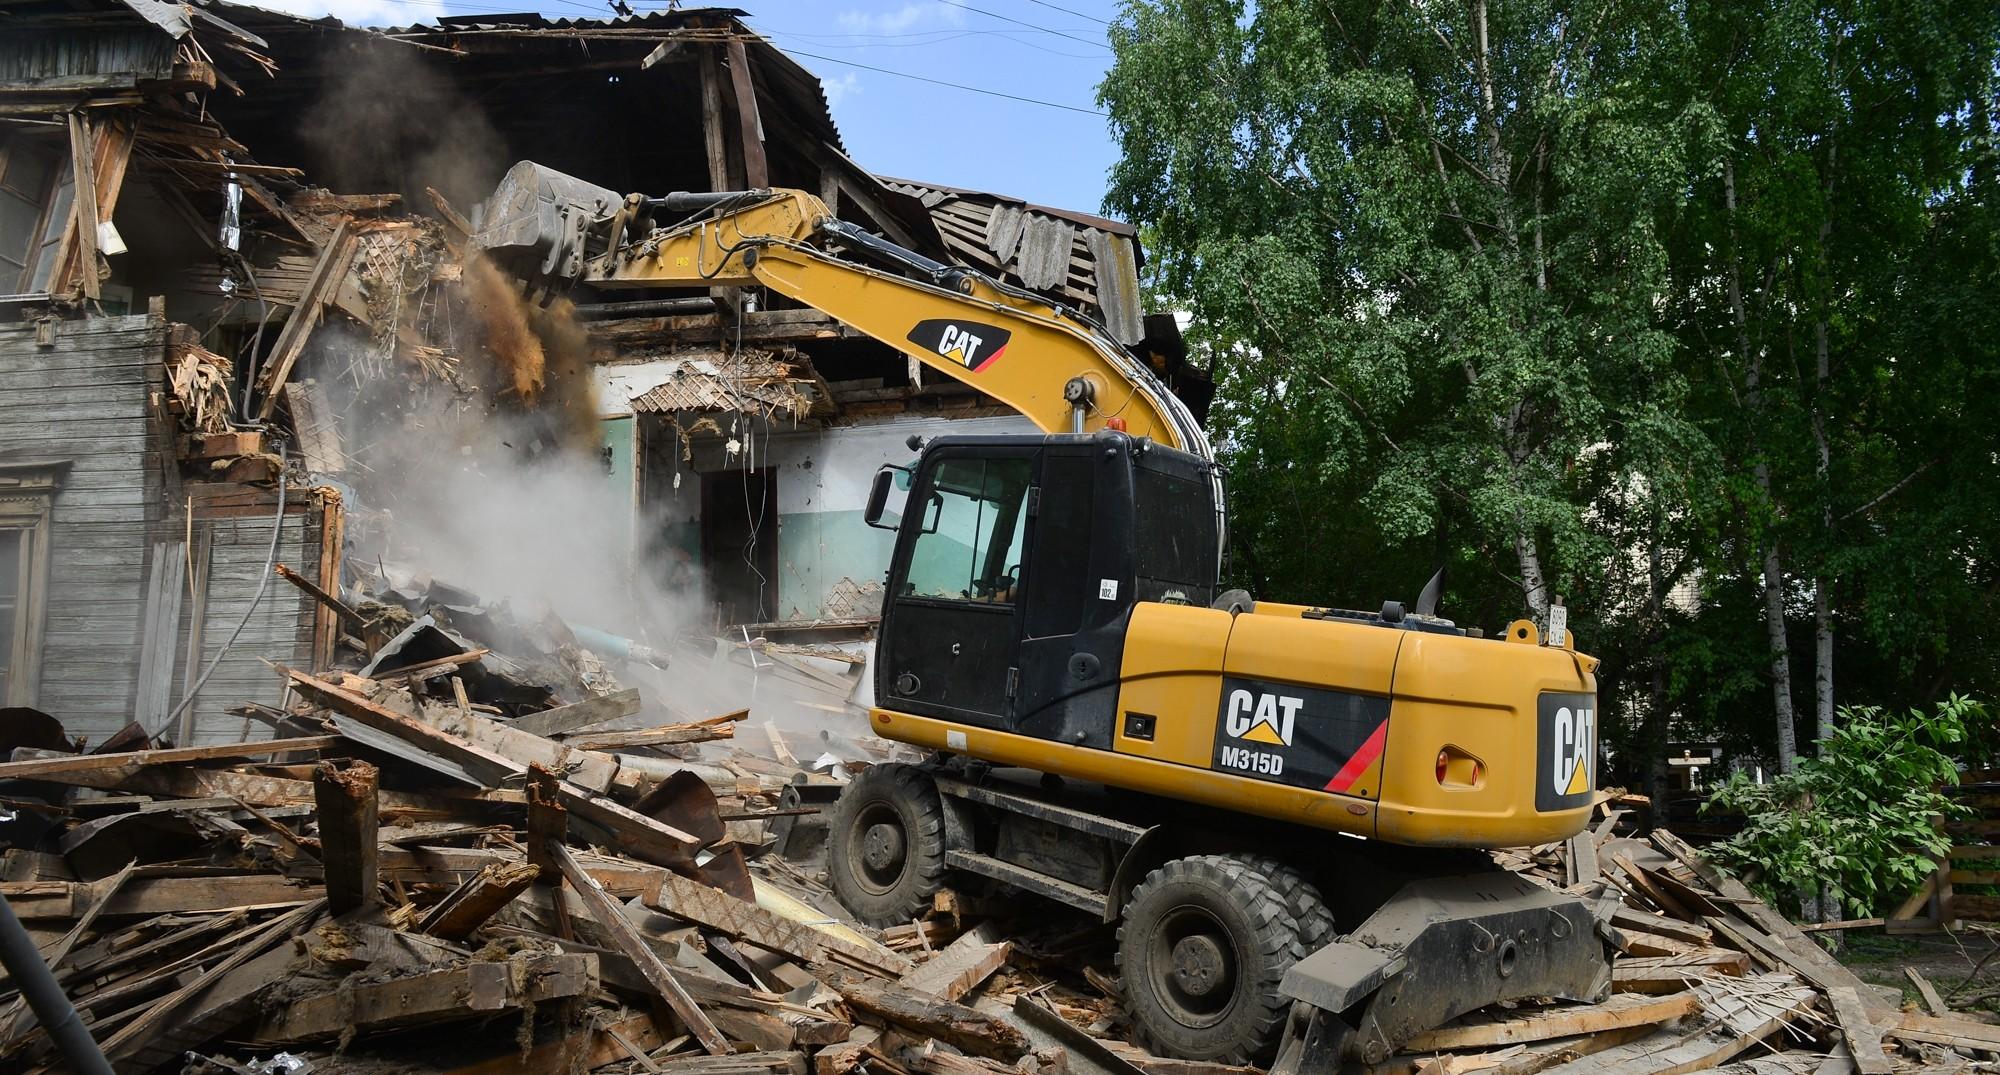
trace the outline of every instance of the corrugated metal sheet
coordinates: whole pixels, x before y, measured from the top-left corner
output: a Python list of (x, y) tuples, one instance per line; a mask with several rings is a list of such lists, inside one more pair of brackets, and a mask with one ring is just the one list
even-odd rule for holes
[(1001, 279), (1020, 284), (1099, 319), (1118, 341), (1131, 345), (1144, 337), (1137, 273), (1142, 258), (1134, 229), (1128, 224), (1093, 215), (1033, 204), (1004, 196), (878, 176), (887, 189), (918, 199), (928, 210), (954, 260)]

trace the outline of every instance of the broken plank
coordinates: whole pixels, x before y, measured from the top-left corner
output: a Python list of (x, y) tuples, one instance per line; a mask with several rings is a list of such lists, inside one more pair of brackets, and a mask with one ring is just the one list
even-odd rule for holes
[(1713, 931), (1703, 925), (1685, 922), (1620, 905), (1616, 908), (1611, 919), (1611, 925), (1621, 930), (1651, 934), (1697, 945), (1710, 945), (1713, 940)]
[(634, 747), (699, 743), (734, 738), (734, 728), (726, 724), (689, 723), (664, 725), (652, 728), (629, 731), (585, 733), (564, 740), (565, 745), (585, 750), (609, 750)]
[(826, 979), (853, 1009), (900, 1028), (908, 1029), (944, 1042), (966, 1053), (1012, 1063), (1028, 1052), (1028, 1038), (1014, 1025), (963, 1005), (927, 997), (889, 981), (867, 978), (855, 973), (834, 971)]
[[(140, 877), (124, 882), (101, 907), (99, 914), (114, 916), (235, 910), (241, 907), (281, 907), (314, 899), (320, 894), (277, 875), (230, 875), (199, 877)], [(78, 908), (97, 895), (93, 883), (65, 882), (0, 882), (0, 895), (5, 895), (21, 919), (74, 918)]]
[(13, 760), (0, 764), (0, 780), (40, 778), (64, 774), (223, 759), (262, 757), (298, 751), (316, 751), (340, 745), (343, 739), (338, 736), (314, 736), (269, 741), (103, 754), (77, 755), (23, 748), (14, 751)]
[(1957, 1016), (1937, 1017), (1912, 1012), (1892, 1013), (1894, 1020), (1886, 1029), (1886, 1035), (1907, 1042), (1919, 1042), (1980, 1051), (2000, 1052), (2000, 1027)]
[(616, 948), (637, 967), (657, 994), (711, 1056), (728, 1056), (734, 1049), (639, 934), (618, 903), (579, 865), (567, 847), (559, 843), (548, 849), (564, 877), (582, 900), (591, 917), (613, 942)]
[(1843, 985), (1824, 988), (1855, 1067), (1863, 1075), (1888, 1075), (1893, 1069), (1893, 1065), (1882, 1049), (1883, 1030), (1869, 1018), (1857, 990)]
[(1693, 956), (1621, 959), (1612, 963), (1612, 988), (1619, 992), (1668, 993), (1680, 991), (1692, 983), (1714, 976), (1742, 977), (1750, 971), (1749, 957), (1741, 952), (1716, 950)]
[(1006, 962), (1011, 952), (1011, 944), (1002, 938), (997, 925), (989, 921), (962, 935), (931, 959), (901, 978), (898, 983), (912, 991), (955, 1002), (980, 985)]
[(377, 897), (377, 862), (379, 831), (378, 770), (373, 764), (356, 760), (342, 768), (331, 762), (320, 762), (313, 777), (322, 863), (330, 911), (337, 916), (374, 902)]
[[(368, 699), (296, 670), (288, 670), (289, 679), (302, 694), (378, 731), (392, 734), (415, 746), (443, 755), (490, 785), (526, 778), (527, 766), (421, 722), (407, 718)], [(574, 817), (607, 831), (624, 854), (659, 865), (690, 868), (702, 842), (689, 834), (631, 810), (566, 781), (558, 781), (558, 797)]]
[(1904, 971), (1905, 975), (1917, 991), (1928, 1013), (1936, 1017), (1944, 1017), (1950, 1015), (1950, 1010), (1931, 982), (1915, 966), (1907, 966)]
[(546, 737), (581, 729), (637, 714), (642, 706), (638, 688), (629, 688), (608, 695), (600, 696), (516, 718), (509, 725), (517, 730)]
[(1693, 1014), (1701, 1008), (1700, 1000), (1694, 992), (1688, 991), (1657, 997), (1634, 993), (1616, 994), (1600, 1004), (1555, 1008), (1520, 1013), (1501, 1021), (1444, 1027), (1417, 1035), (1403, 1046), (1411, 1052), (1421, 1052), (1498, 1046), (1593, 1034), (1607, 1030), (1666, 1023)]
[(1665, 891), (1646, 870), (1640, 867), (1626, 854), (1620, 853), (1612, 855), (1613, 861), (1653, 903), (1669, 916), (1689, 921), (1695, 920), (1695, 916), (1679, 901)]
[(834, 958), (872, 973), (898, 975), (909, 972), (915, 965), (894, 953), (849, 941), (737, 898), (715, 887), (664, 872), (642, 899), (648, 907), (811, 964)]
[(502, 962), (474, 962), (387, 981), (355, 985), (288, 1002), (269, 1013), (254, 1033), (260, 1043), (292, 1044), (339, 1037), (346, 1029), (377, 1030), (475, 1018), (477, 1014), (518, 1009), (541, 1002), (591, 994), (598, 986), (598, 961), (592, 955), (522, 952)]
[(536, 866), (524, 862), (489, 865), (431, 909), (418, 925), (419, 932), (446, 940), (463, 940), (532, 884), (541, 872)]

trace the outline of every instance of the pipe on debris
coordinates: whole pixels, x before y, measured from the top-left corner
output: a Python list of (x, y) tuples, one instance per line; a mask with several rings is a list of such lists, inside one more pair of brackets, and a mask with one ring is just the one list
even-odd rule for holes
[(627, 769), (657, 780), (662, 780), (679, 772), (691, 772), (712, 788), (735, 792), (737, 777), (731, 770), (717, 765), (620, 753), (614, 755), (621, 769)]
[(45, 1028), (73, 1071), (85, 1075), (113, 1075), (113, 1070), (97, 1043), (90, 1035), (30, 936), (3, 895), (0, 895), (0, 961), (18, 986), (41, 1025)]
[(574, 308), (574, 316), (580, 320), (597, 320), (633, 317), (715, 313), (717, 308), (713, 297), (667, 299), (578, 304)]

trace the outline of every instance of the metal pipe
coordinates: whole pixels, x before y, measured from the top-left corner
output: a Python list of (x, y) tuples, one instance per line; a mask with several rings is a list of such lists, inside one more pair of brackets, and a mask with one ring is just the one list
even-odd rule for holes
[(579, 320), (596, 320), (640, 316), (713, 313), (716, 309), (714, 298), (705, 296), (696, 298), (681, 298), (583, 304), (578, 304), (573, 311)]
[(0, 960), (27, 1000), (36, 1017), (67, 1061), (71, 1070), (82, 1075), (113, 1075), (113, 1069), (85, 1027), (31, 938), (4, 896), (0, 894)]

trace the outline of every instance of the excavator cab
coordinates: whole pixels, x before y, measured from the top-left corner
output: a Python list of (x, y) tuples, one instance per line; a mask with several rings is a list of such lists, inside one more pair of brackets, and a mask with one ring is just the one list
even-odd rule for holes
[[(902, 506), (875, 661), (877, 699), (902, 712), (1066, 744), (1109, 749), (1113, 740), (1127, 621), (1141, 600), (1207, 607), (1214, 595), (1217, 557), (1211, 464), (1188, 454), (1107, 430), (1089, 435), (942, 437), (926, 448)], [(881, 526), (893, 471), (884, 470), (870, 504), (870, 522)]]

